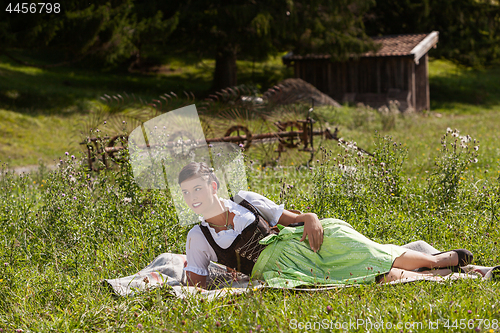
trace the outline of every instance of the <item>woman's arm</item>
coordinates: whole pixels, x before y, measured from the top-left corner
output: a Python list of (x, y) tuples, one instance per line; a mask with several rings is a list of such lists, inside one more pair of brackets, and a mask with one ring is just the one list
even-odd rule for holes
[(302, 237), (300, 241), (304, 241), (307, 236), (311, 249), (315, 252), (319, 250), (323, 242), (323, 229), (320, 221), (315, 213), (311, 213), (297, 214), (291, 212), (285, 209), (283, 212), (277, 223), (287, 226), (293, 223), (297, 223), (304, 222), (304, 232)]
[(209, 273), (208, 268), (210, 261), (217, 261), (217, 257), (214, 251), (204, 236), (200, 226), (196, 225), (189, 232), (187, 236), (186, 247), (186, 262), (184, 270), (186, 273), (187, 281), (190, 286), (198, 286), (205, 289), (206, 285), (207, 277)]
[(190, 286), (197, 286), (203, 289), (206, 289), (206, 284), (207, 276), (205, 276), (199, 275), (190, 271), (186, 271), (186, 273), (189, 287)]

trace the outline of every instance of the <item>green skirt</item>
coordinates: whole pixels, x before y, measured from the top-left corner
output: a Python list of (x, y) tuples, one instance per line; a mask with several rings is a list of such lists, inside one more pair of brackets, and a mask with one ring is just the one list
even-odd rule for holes
[(402, 247), (390, 244), (379, 244), (370, 240), (356, 231), (346, 222), (336, 219), (325, 219), (321, 220), (324, 230), (324, 238), (322, 246), (318, 252), (312, 251), (307, 240), (300, 242), (304, 227), (282, 227), (279, 235), (270, 235), (259, 242), (268, 246), (261, 253), (252, 271), (252, 278), (266, 281), (271, 287), (290, 288), (306, 285), (339, 286), (349, 284), (365, 284), (375, 282), (375, 276), (389, 272), (395, 259), (407, 251)]

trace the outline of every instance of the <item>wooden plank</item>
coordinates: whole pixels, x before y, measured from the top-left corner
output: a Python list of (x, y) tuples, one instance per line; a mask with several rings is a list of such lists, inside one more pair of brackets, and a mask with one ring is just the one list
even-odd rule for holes
[(330, 60), (327, 60), (327, 87), (326, 91), (328, 92), (328, 95), (333, 96), (334, 87), (332, 75), (332, 64)]
[(366, 87), (367, 89), (367, 82), (369, 79), (369, 74), (366, 70), (366, 62), (361, 59), (359, 60), (358, 69), (358, 77), (359, 83), (358, 81), (359, 89), (359, 93), (363, 93), (367, 92)]
[(414, 61), (417, 65), (418, 64), (421, 57), (425, 55), (430, 49), (436, 45), (438, 41), (439, 33), (438, 31), (433, 31), (427, 36), (416, 46), (409, 52), (414, 55)]
[(354, 62), (354, 71), (353, 75), (354, 81), (354, 87), (353, 92), (358, 93), (359, 91), (358, 76), (359, 78), (359, 60)]
[(356, 92), (355, 85), (355, 80), (354, 75), (355, 77), (355, 72), (354, 67), (355, 69), (355, 65), (354, 61), (350, 61), (348, 69), (349, 86), (350, 84), (349, 91), (350, 93), (354, 93)]
[(376, 63), (376, 92), (380, 94), (382, 90), (381, 85), (381, 59), (379, 58), (377, 58)]
[(428, 55), (426, 52), (424, 60), (425, 70), (425, 81), (426, 89), (425, 87), (426, 95), (425, 99), (426, 103), (426, 110), (430, 111), (430, 94), (429, 79), (428, 60)]
[(425, 55), (417, 66), (415, 64), (416, 70), (415, 68), (416, 84), (416, 111), (420, 111), (426, 109), (427, 109), (427, 94), (428, 82), (425, 63)]
[(411, 106), (415, 111), (416, 107), (416, 90), (415, 71), (415, 65), (414, 61), (408, 61), (411, 71), (411, 75), (409, 75), (411, 79), (410, 85), (411, 83), (411, 89), (407, 89), (411, 91)]
[(364, 62), (361, 75), (363, 75), (365, 79), (364, 85), (363, 92), (367, 93), (374, 92), (372, 89), (372, 81), (374, 69), (372, 65), (373, 62), (371, 58), (366, 60), (369, 60)]
[(344, 76), (342, 68), (343, 68), (344, 64), (345, 63), (336, 63), (334, 69), (335, 67), (335, 73), (334, 77), (336, 82), (335, 93), (338, 99), (337, 101), (341, 102), (345, 91)]
[(405, 81), (405, 65), (406, 59), (404, 58), (400, 58), (399, 61), (398, 83), (398, 88), (401, 90), (406, 90), (404, 85)]
[(342, 86), (341, 84), (342, 90), (342, 96), (349, 91), (348, 84), (348, 79), (347, 70), (348, 62), (343, 62), (341, 72), (342, 70)]
[(388, 81), (387, 79), (388, 85), (388, 89), (395, 88), (396, 88), (394, 72), (394, 67), (395, 69), (394, 63), (395, 63), (393, 58), (389, 58), (387, 62), (387, 71)]
[(317, 65), (317, 61), (313, 61), (311, 64), (311, 68), (313, 77), (312, 79), (313, 83), (312, 82), (313, 86), (318, 87), (318, 79), (316, 73), (317, 75), (317, 71), (316, 69)]

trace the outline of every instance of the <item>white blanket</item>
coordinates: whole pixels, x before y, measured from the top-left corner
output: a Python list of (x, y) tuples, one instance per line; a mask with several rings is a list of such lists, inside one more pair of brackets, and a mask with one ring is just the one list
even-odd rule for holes
[[(266, 287), (264, 282), (260, 281), (250, 281), (248, 276), (240, 273), (236, 274), (232, 274), (227, 271), (225, 266), (211, 262), (209, 266), (209, 275), (207, 279), (207, 291), (200, 291), (194, 287), (186, 287), (186, 276), (183, 269), (187, 263), (185, 255), (181, 254), (163, 253), (157, 257), (147, 266), (136, 274), (121, 278), (104, 280), (105, 284), (111, 287), (114, 293), (120, 296), (132, 296), (137, 292), (141, 292), (166, 285), (171, 287), (174, 295), (181, 298), (185, 298), (193, 294), (198, 294), (209, 299), (220, 297), (230, 294), (240, 294), (252, 288), (261, 288)], [(469, 265), (463, 268), (468, 274), (456, 273), (448, 277), (452, 279), (463, 278), (478, 278), (492, 268), (489, 267)], [(404, 245), (403, 247), (430, 254), (441, 252), (424, 241), (417, 241)], [(421, 280), (437, 281), (442, 279), (431, 276), (415, 279), (404, 279), (392, 282), (390, 284), (410, 282)], [(295, 288), (295, 290), (313, 290), (317, 291), (335, 288), (337, 287), (325, 287), (323, 288)]]

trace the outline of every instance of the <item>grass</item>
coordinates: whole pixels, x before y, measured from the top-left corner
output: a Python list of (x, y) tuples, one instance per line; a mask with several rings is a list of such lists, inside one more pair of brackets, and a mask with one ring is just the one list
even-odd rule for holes
[[(421, 283), (392, 286), (373, 285), (314, 293), (285, 290), (259, 290), (210, 302), (195, 297), (184, 300), (173, 298), (167, 287), (130, 298), (114, 298), (100, 280), (134, 274), (162, 252), (183, 253), (187, 228), (178, 225), (169, 197), (164, 193), (138, 190), (126, 164), (98, 174), (88, 172), (78, 153), (78, 139), (74, 126), (87, 118), (99, 95), (134, 91), (146, 100), (180, 87), (180, 80), (192, 75), (193, 81), (183, 80), (183, 87), (202, 90), (209, 86), (210, 62), (178, 70), (184, 63), (172, 61), (173, 72), (167, 75), (153, 76), (123, 73), (102, 73), (76, 69), (38, 70), (15, 65), (2, 58), (0, 65), (0, 157), (3, 169), (0, 184), (0, 327), (4, 331), (148, 331), (155, 332), (206, 331), (235, 332), (314, 331), (321, 323), (321, 331), (348, 324), (346, 331), (368, 331), (367, 321), (407, 325), (402, 331), (428, 331), (431, 324), (439, 331), (499, 331), (499, 283), (466, 280), (441, 284)], [(385, 116), (366, 108), (346, 107), (342, 109), (316, 108), (314, 116), (322, 126), (339, 127), (341, 136), (376, 154), (377, 161), (361, 156), (334, 141), (324, 141), (309, 170), (304, 164), (310, 155), (286, 153), (278, 165), (263, 168), (261, 163), (271, 158), (272, 147), (256, 146), (246, 151), (250, 188), (289, 208), (315, 212), (322, 217), (337, 217), (351, 223), (357, 230), (377, 242), (401, 244), (422, 238), (439, 249), (466, 248), (475, 253), (475, 264), (496, 265), (500, 262), (498, 221), (500, 209), (498, 126), (500, 122), (500, 108), (494, 92), (500, 80), (497, 69), (481, 72), (459, 69), (445, 62), (432, 61), (430, 67), (433, 112), (422, 115)], [(472, 163), (473, 141), (468, 152), (456, 155), (444, 150), (440, 140), (450, 126), (479, 140), (478, 163)], [(275, 61), (254, 65), (242, 62), (242, 77), (250, 83), (266, 85), (259, 77), (268, 71), (278, 77), (287, 75)], [(7, 172), (10, 166), (39, 163), (44, 162), (37, 172), (17, 176)], [(206, 118), (218, 135), (237, 120)], [(244, 118), (252, 132), (272, 128), (256, 118)], [(61, 159), (57, 172), (49, 172), (42, 165)], [(355, 168), (356, 172), (343, 172), (340, 164)], [(401, 169), (396, 162), (405, 156), (405, 148), (408, 152)], [(282, 116), (279, 112), (269, 116), (271, 121)], [(480, 101), (473, 98), (478, 92), (485, 96)], [(366, 325), (351, 326), (359, 320), (364, 320)], [(448, 132), (447, 143), (454, 140)], [(452, 168), (463, 164), (463, 169)]]
[[(75, 67), (59, 67), (47, 70), (19, 65), (2, 56), (0, 60), (0, 129), (0, 161), (8, 161), (10, 166), (36, 165), (40, 160), (47, 165), (66, 151), (76, 154), (80, 149), (79, 143), (82, 139), (80, 124), (90, 117), (89, 113), (96, 110), (95, 103), (104, 94), (111, 95), (133, 93), (144, 100), (149, 102), (163, 94), (172, 91), (183, 97), (183, 91), (193, 92), (200, 102), (205, 96), (211, 85), (212, 73), (215, 65), (214, 61), (208, 60), (196, 62), (192, 59), (170, 59), (168, 67), (171, 71), (160, 75), (110, 71), (104, 72)], [(290, 74), (290, 70), (283, 68), (279, 58), (272, 58), (267, 62), (254, 64), (248, 61), (238, 61), (240, 82), (265, 90)], [(40, 63), (39, 59), (23, 54), (23, 59)], [(12, 125), (12, 118), (16, 118), (16, 124)]]
[[(49, 165), (66, 151), (75, 154), (79, 153), (82, 128), (79, 124), (91, 118), (89, 112), (96, 110), (95, 102), (104, 94), (113, 95), (133, 92), (148, 102), (162, 94), (173, 90), (182, 96), (182, 90), (193, 91), (200, 99), (209, 88), (214, 62), (207, 60), (197, 63), (192, 59), (171, 59), (169, 63), (170, 73), (155, 75), (91, 71), (75, 67), (46, 70), (18, 65), (0, 57), (0, 116), (2, 120), (0, 124), (0, 161), (8, 161), (10, 166), (37, 165), (40, 161)], [(410, 146), (410, 155), (426, 157), (433, 153), (429, 142), (436, 139), (426, 129), (431, 126), (442, 131), (448, 127), (457, 128), (472, 135), (482, 136), (492, 130), (498, 120), (495, 115), (500, 111), (500, 103), (498, 95), (500, 76), (498, 69), (484, 71), (461, 69), (448, 62), (437, 60), (430, 62), (431, 99), (433, 114), (440, 114), (441, 118), (416, 116), (406, 121), (399, 121), (397, 129), (383, 130), (380, 119), (374, 113), (370, 118), (347, 107), (342, 110), (325, 110), (318, 113), (333, 126), (340, 126), (342, 137), (357, 141), (361, 147), (370, 147), (371, 135), (365, 135), (377, 129)], [(254, 64), (248, 61), (238, 61), (240, 82), (260, 87), (262, 91), (283, 78), (291, 76), (290, 69), (283, 68), (278, 57), (267, 62)], [(253, 123), (252, 134), (261, 131), (276, 131), (270, 122), (264, 125)], [(234, 123), (222, 120), (213, 127), (224, 127), (223, 131)], [(274, 148), (258, 153), (270, 159)], [(488, 150), (495, 146), (485, 142)], [(487, 97), (477, 99), (478, 95)]]
[[(0, 211), (1, 235), (0, 261), (4, 264), (0, 274), (0, 327), (6, 331), (138, 331), (231, 331), (305, 331), (308, 325), (342, 325), (351, 321), (360, 325), (348, 331), (366, 331), (367, 322), (415, 325), (403, 331), (426, 331), (425, 327), (437, 322), (441, 331), (461, 331), (460, 322), (488, 331), (480, 319), (499, 320), (499, 282), (459, 281), (442, 284), (420, 283), (385, 287), (374, 285), (320, 292), (261, 290), (210, 302), (194, 297), (183, 300), (173, 298), (167, 287), (129, 298), (116, 298), (99, 282), (103, 279), (134, 274), (162, 252), (183, 253), (187, 228), (178, 225), (169, 198), (163, 192), (139, 191), (132, 180), (128, 164), (107, 172), (90, 175), (77, 159), (65, 156), (57, 172), (40, 171), (19, 177), (3, 171), (0, 180)], [(443, 191), (430, 192), (427, 184), (432, 178), (407, 181), (404, 170), (388, 169), (390, 178), (399, 183), (397, 192), (387, 187), (384, 178), (377, 177), (368, 158), (359, 158), (355, 153), (342, 151), (339, 156), (326, 150), (312, 168), (248, 166), (250, 188), (292, 208), (315, 211), (319, 216), (342, 218), (371, 239), (379, 242), (401, 244), (422, 238), (440, 249), (464, 247), (475, 253), (475, 264), (494, 265), (500, 261), (497, 242), (500, 237), (498, 219), (500, 206), (498, 182), (475, 179), (470, 171), (463, 172), (456, 196), (445, 202), (441, 201)], [(397, 155), (403, 153), (402, 147), (392, 145), (392, 140), (380, 138), (375, 152), (378, 157), (385, 147)], [(336, 167), (338, 162), (358, 168), (356, 173), (347, 173)], [(384, 169), (375, 163), (375, 171)]]
[(54, 164), (50, 158), (55, 159), (61, 157), (65, 151), (74, 150), (78, 142), (74, 132), (72, 132), (73, 126), (67, 126), (76, 120), (76, 116), (69, 119), (53, 115), (44, 115), (42, 114), (30, 116), (10, 111), (0, 109), (0, 150), (2, 154), (1, 161), (14, 161), (12, 165), (29, 165), (38, 164), (39, 159), (47, 163)]
[(431, 96), (431, 109), (437, 112), (452, 113), (460, 114), (467, 113), (480, 113), (484, 110), (498, 109), (500, 102), (500, 95), (497, 93), (500, 89), (500, 68), (490, 68), (479, 70), (458, 67), (449, 62), (441, 60), (435, 60), (430, 62), (429, 71), (429, 77)]
[[(374, 146), (373, 139), (373, 133), (378, 132), (392, 137), (395, 142), (402, 143), (408, 150), (408, 161), (405, 167), (407, 173), (412, 176), (421, 176), (432, 167), (434, 158), (439, 154), (439, 149), (436, 145), (448, 127), (459, 129), (462, 135), (470, 135), (478, 140), (482, 156), (474, 167), (474, 173), (478, 176), (485, 171), (489, 172), (484, 177), (498, 177), (500, 157), (498, 150), (496, 129), (500, 123), (500, 109), (494, 108), (492, 110), (479, 113), (462, 114), (444, 113), (438, 118), (434, 113), (428, 116), (416, 115), (404, 115), (396, 116), (396, 123), (395, 128), (383, 131), (378, 112), (373, 110), (368, 112), (369, 116), (365, 115), (366, 111), (362, 111), (354, 109), (336, 110), (321, 110), (317, 112), (331, 124), (339, 124), (340, 134), (347, 140), (355, 140), (359, 146), (369, 151), (373, 150)], [(355, 127), (352, 124), (356, 113), (362, 113), (366, 116), (365, 120), (362, 124)], [(331, 148), (336, 145), (336, 142), (324, 142), (325, 147)]]

